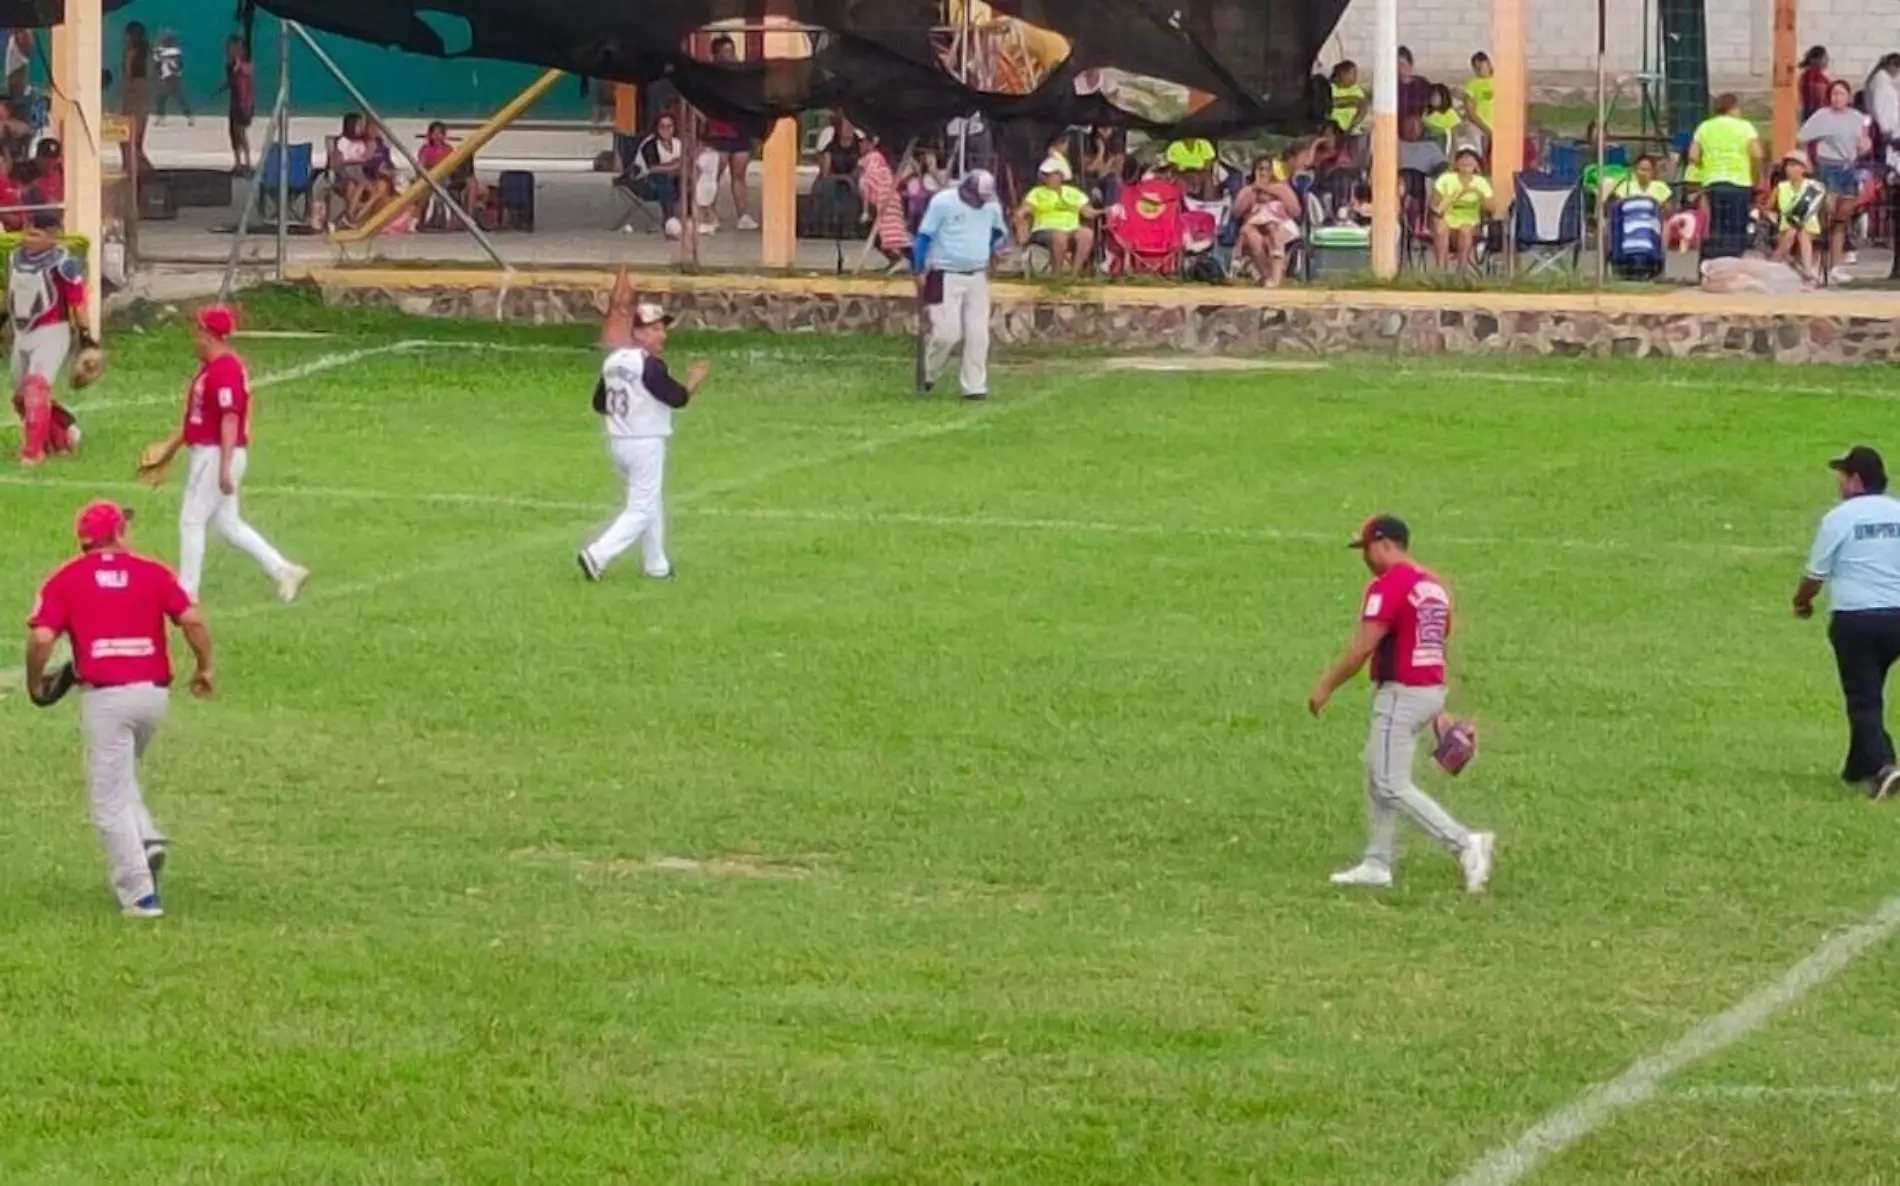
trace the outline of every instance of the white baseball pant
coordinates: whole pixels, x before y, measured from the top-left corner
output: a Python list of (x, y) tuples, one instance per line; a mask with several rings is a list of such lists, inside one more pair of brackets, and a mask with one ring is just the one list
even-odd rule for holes
[(13, 389), (17, 391), (22, 380), (29, 374), (39, 375), (51, 386), (57, 379), (71, 350), (73, 332), (70, 323), (62, 321), (14, 334), (11, 355), (11, 376)]
[(642, 549), (644, 574), (660, 579), (671, 574), (671, 565), (665, 551), (665, 528), (663, 498), (663, 483), (667, 437), (608, 438), (608, 451), (625, 484), (626, 498), (623, 510), (601, 535), (585, 549), (587, 557), (597, 570), (603, 570), (617, 557), (638, 543)]
[[(195, 602), (198, 597), (206, 548), (207, 526), (215, 524), (221, 537), (254, 559), (274, 581), (282, 581), (292, 565), (240, 516), (238, 490), (227, 496), (219, 487), (220, 449), (216, 446), (193, 446), (188, 453), (188, 466), (180, 518), (179, 581)], [(240, 488), (247, 465), (247, 450), (241, 447), (234, 450), (231, 459), (232, 476)]]
[(155, 884), (147, 860), (147, 845), (163, 843), (164, 838), (146, 806), (138, 779), (138, 764), (157, 731), (168, 706), (168, 691), (151, 683), (85, 690), (81, 696), (81, 723), (86, 737), (90, 815), (106, 854), (110, 880), (123, 908), (155, 892)]
[(1364, 757), (1369, 821), (1369, 839), (1364, 859), (1367, 864), (1390, 870), (1394, 856), (1398, 817), (1403, 815), (1455, 856), (1462, 853), (1471, 833), (1412, 781), (1412, 769), (1419, 737), (1444, 709), (1446, 695), (1444, 687), (1414, 687), (1388, 682), (1375, 688), (1371, 723)]
[(925, 379), (934, 385), (947, 366), (951, 355), (961, 345), (960, 387), (963, 395), (987, 395), (987, 357), (989, 346), (991, 307), (988, 276), (983, 272), (966, 273), (946, 272), (943, 276), (943, 300), (931, 308), (931, 332), (926, 356)]

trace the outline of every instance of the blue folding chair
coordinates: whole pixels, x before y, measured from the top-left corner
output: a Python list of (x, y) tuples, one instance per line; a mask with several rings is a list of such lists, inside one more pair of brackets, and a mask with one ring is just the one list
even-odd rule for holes
[(281, 146), (273, 144), (264, 156), (258, 179), (258, 213), (260, 218), (273, 221), (277, 215), (276, 206), (287, 154), (288, 166), (287, 189), (290, 207), (289, 216), (294, 221), (309, 222), (311, 194), (314, 186), (313, 145), (307, 142), (290, 144), (288, 154), (282, 152)]
[(1512, 240), (1518, 266), (1527, 276), (1566, 268), (1575, 271), (1580, 262), (1583, 236), (1582, 191), (1577, 181), (1543, 173), (1522, 173), (1517, 176), (1512, 209)]

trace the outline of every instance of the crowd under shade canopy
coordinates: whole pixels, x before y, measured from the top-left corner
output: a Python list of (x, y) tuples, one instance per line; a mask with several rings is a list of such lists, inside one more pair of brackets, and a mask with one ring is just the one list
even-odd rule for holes
[[(1347, 0), (819, 0), (557, 0), (251, 0), (262, 11), (343, 37), (432, 56), (500, 59), (556, 68), (589, 78), (641, 84), (667, 79), (694, 105), (721, 118), (758, 122), (811, 109), (840, 109), (888, 136), (920, 131), (977, 110), (994, 121), (1131, 126), (1215, 135), (1246, 129), (1294, 131), (1314, 126), (1329, 103), (1312, 67)], [(722, 34), (734, 40), (737, 61), (714, 61), (713, 44)]]

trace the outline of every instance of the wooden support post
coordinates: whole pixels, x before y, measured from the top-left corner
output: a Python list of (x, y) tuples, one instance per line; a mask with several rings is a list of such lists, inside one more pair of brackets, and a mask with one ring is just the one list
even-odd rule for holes
[(616, 83), (613, 90), (614, 104), (614, 129), (617, 134), (630, 137), (637, 136), (640, 130), (638, 103), (639, 89), (631, 83)]
[[(762, 191), (761, 195), (762, 265), (769, 269), (794, 267), (797, 255), (797, 175), (801, 141), (798, 120), (787, 117), (773, 122), (762, 149)], [(766, 0), (762, 17), (764, 28), (755, 45), (748, 37), (748, 54), (755, 50), (767, 63), (766, 98), (788, 107), (793, 96), (779, 93), (781, 85), (793, 81), (789, 67), (774, 68), (770, 63), (785, 63), (810, 53), (809, 37), (800, 29), (777, 30), (772, 27), (795, 25), (780, 0)]]
[(65, 230), (83, 236), (87, 242), (87, 320), (96, 332), (101, 328), (103, 211), (102, 206), (102, 84), (104, 25), (101, 0), (65, 0), (66, 19), (56, 44), (62, 52), (55, 66), (72, 107), (71, 116), (63, 125)]
[(66, 63), (71, 54), (70, 45), (71, 36), (65, 24), (53, 26), (47, 33), (49, 40), (47, 61), (50, 71), (49, 117), (51, 125), (62, 142), (70, 138), (68, 129), (73, 126), (70, 81)]
[(1399, 267), (1399, 227), (1397, 99), (1398, 79), (1398, 0), (1379, 0), (1376, 11), (1371, 176), (1373, 205), (1370, 249), (1374, 276), (1384, 281), (1396, 278)]
[(1799, 51), (1797, 39), (1798, 0), (1772, 0), (1772, 84), (1771, 155), (1777, 155), (1796, 147), (1795, 141), (1798, 133), (1799, 103), (1797, 76), (1797, 59)]
[(1492, 0), (1492, 46), (1490, 51), (1494, 66), (1494, 114), (1491, 146), (1492, 183), (1499, 201), (1509, 201), (1514, 191), (1515, 178), (1524, 168), (1524, 146), (1528, 105), (1523, 0)]
[(797, 250), (796, 227), (797, 173), (799, 150), (798, 124), (794, 118), (781, 118), (774, 123), (763, 147), (762, 238), (762, 265), (767, 268), (790, 268), (795, 264)]

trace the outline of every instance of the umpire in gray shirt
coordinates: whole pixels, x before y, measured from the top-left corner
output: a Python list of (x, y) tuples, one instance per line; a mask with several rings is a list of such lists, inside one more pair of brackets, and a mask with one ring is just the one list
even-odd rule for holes
[(1829, 463), (1836, 475), (1842, 500), (1823, 517), (1792, 601), (1797, 618), (1811, 618), (1816, 598), (1825, 586), (1831, 607), (1829, 638), (1834, 651), (1850, 730), (1850, 746), (1840, 777), (1865, 786), (1876, 801), (1900, 791), (1894, 744), (1884, 725), (1884, 684), (1890, 669), (1900, 658), (1900, 501), (1887, 494), (1887, 475), (1881, 455), (1870, 446), (1858, 445)]

